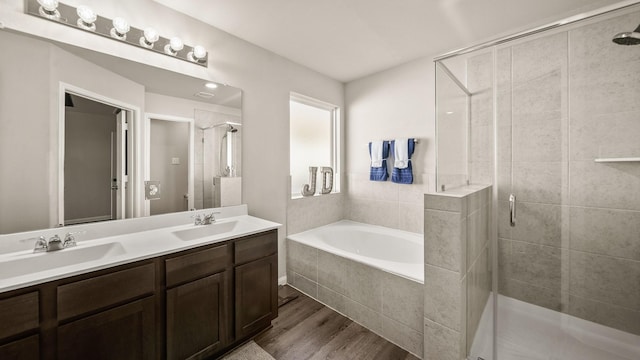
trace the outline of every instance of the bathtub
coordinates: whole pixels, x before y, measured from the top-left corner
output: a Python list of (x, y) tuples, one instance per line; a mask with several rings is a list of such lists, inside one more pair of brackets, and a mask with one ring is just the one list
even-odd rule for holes
[(424, 244), (423, 235), (384, 227), (345, 220), (293, 235), (289, 235), (288, 239), (365, 264), (378, 269), (415, 281), (423, 283), (424, 279)]
[(423, 349), (424, 263), (424, 235), (344, 220), (335, 223), (287, 236), (287, 282), (309, 296), (343, 314), (363, 326), (421, 358)]

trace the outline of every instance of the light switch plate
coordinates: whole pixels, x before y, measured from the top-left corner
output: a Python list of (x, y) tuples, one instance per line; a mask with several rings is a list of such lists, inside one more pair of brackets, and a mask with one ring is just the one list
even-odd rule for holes
[(180, 163), (180, 158), (176, 157), (173, 157), (171, 160), (171, 164), (174, 165), (179, 165)]

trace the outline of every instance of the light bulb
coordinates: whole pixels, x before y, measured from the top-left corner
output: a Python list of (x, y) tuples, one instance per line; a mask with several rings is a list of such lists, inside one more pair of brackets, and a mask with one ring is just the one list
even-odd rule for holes
[(40, 0), (36, 1), (46, 10), (49, 11), (53, 11), (57, 9), (58, 5), (58, 1), (56, 0)]
[(110, 32), (111, 36), (115, 38), (123, 40), (126, 39), (126, 35), (130, 30), (130, 26), (126, 20), (124, 18), (120, 17), (115, 17), (117, 18), (114, 18), (112, 23), (113, 27)]
[(206, 50), (203, 46), (197, 45), (192, 49), (194, 50), (190, 53), (192, 61), (200, 63), (203, 62), (207, 55), (207, 51)]
[(206, 87), (210, 89), (214, 89), (218, 87), (218, 85), (214, 83), (208, 82), (210, 83), (206, 83), (205, 86)]
[(60, 14), (58, 10), (57, 11), (58, 4), (58, 0), (37, 0), (37, 1), (40, 6), (39, 10), (39, 14), (45, 17), (50, 18), (59, 18)]
[(172, 37), (169, 43), (165, 45), (164, 49), (167, 54), (171, 55), (175, 55), (181, 50), (185, 47), (182, 41), (179, 37)]
[(149, 27), (149, 28), (144, 29), (143, 35), (145, 36), (141, 37), (139, 41), (141, 46), (148, 48), (152, 48), (155, 42), (159, 39), (159, 35), (157, 31), (153, 28)]
[(93, 31), (96, 29), (96, 25), (93, 23), (96, 21), (97, 17), (96, 13), (92, 9), (87, 6), (82, 5), (77, 7), (77, 15), (80, 17), (77, 21), (77, 25), (82, 28)]

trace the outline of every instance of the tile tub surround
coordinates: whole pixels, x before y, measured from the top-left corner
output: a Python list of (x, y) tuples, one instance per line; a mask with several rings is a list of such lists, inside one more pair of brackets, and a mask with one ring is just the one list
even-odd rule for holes
[(423, 325), (422, 321), (423, 303), (423, 284), (360, 263), (292, 240), (287, 239), (287, 280), (289, 284), (311, 297), (333, 309), (413, 354), (421, 358), (423, 351)]
[(491, 186), (470, 186), (441, 193), (424, 195), (425, 251), (424, 311), (424, 359), (460, 359), (465, 358), (472, 344), (491, 291), (491, 265), (489, 232), (491, 220)]
[(345, 203), (345, 218), (354, 221), (417, 233), (423, 233), (424, 229), (422, 216), (423, 204), (423, 195), (429, 191), (430, 185), (436, 181), (432, 174), (414, 174), (414, 184), (397, 184), (390, 181), (378, 182), (369, 180), (369, 173), (349, 173), (347, 179), (347, 196)]
[(287, 215), (287, 234), (294, 234), (325, 225), (344, 219), (345, 207), (345, 195), (342, 193), (332, 193), (330, 194), (313, 196), (311, 197), (304, 197), (288, 200)]

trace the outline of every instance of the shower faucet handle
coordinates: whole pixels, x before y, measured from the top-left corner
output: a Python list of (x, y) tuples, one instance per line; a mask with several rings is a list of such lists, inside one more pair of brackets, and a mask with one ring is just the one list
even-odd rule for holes
[(510, 218), (510, 226), (515, 228), (516, 224), (516, 197), (514, 194), (510, 194), (509, 198)]

